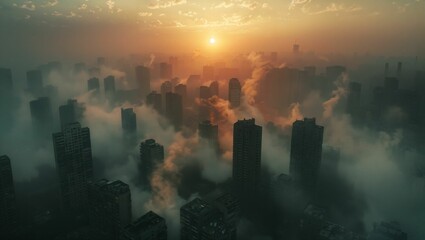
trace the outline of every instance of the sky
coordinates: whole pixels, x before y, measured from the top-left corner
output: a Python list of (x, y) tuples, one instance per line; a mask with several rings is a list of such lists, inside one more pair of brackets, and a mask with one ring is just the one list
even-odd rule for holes
[(7, 53), (31, 51), (37, 54), (51, 51), (55, 54), (75, 53), (75, 47), (82, 51), (105, 52), (116, 54), (123, 51), (130, 52), (161, 51), (171, 52), (192, 51), (196, 49), (212, 50), (207, 41), (212, 37), (217, 38), (213, 51), (270, 51), (274, 50), (289, 51), (294, 43), (299, 43), (304, 51), (344, 53), (368, 53), (386, 55), (425, 55), (425, 14), (425, 0), (419, 0), (271, 0), (213, 0), (209, 1), (193, 0), (94, 0), (47, 0), (19, 1), (2, 0), (0, 4), (0, 25), (4, 34), (0, 35), (1, 50)]

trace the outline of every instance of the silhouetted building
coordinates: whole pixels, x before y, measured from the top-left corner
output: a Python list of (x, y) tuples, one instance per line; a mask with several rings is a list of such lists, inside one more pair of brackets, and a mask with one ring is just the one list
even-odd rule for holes
[(392, 92), (399, 90), (399, 83), (397, 78), (393, 77), (386, 77), (385, 80), (384, 85), (384, 89), (387, 91), (394, 91)]
[(42, 72), (39, 70), (30, 70), (32, 71), (27, 71), (26, 75), (27, 77), (27, 84), (29, 92), (35, 96), (35, 97), (39, 97), (43, 95), (43, 81)]
[(362, 109), (361, 98), (361, 84), (357, 82), (351, 82), (350, 81), (348, 90), (347, 99), (346, 112), (351, 115), (353, 122), (357, 122), (361, 120), (361, 113)]
[(385, 69), (384, 76), (387, 77), (389, 73), (389, 63), (387, 63), (389, 62), (385, 63)]
[(66, 105), (63, 105), (59, 107), (59, 114), (61, 126), (62, 130), (65, 127), (69, 124), (76, 122), (80, 122), (83, 118), (84, 111), (85, 109), (83, 104), (82, 103), (78, 103), (76, 99), (69, 99)]
[(131, 223), (132, 216), (131, 203), (131, 195), (129, 186), (121, 181), (113, 181), (113, 182), (103, 179), (89, 184), (88, 190), (89, 212), (89, 220), (91, 227), (97, 230), (95, 239), (119, 239), (124, 233), (124, 228)]
[(136, 79), (137, 85), (138, 83), (138, 88), (142, 97), (143, 98), (147, 96), (151, 91), (150, 83), (151, 79), (150, 70), (148, 67), (141, 66), (137, 66), (135, 69)]
[(133, 108), (125, 108), (127, 109), (121, 108), (121, 116), (122, 128), (125, 134), (135, 134), (137, 130), (137, 123), (136, 114), (133, 110)]
[(218, 125), (214, 125), (208, 120), (201, 122), (198, 126), (199, 136), (204, 139), (208, 141), (215, 150), (217, 151), (219, 150), (218, 131)]
[(181, 127), (183, 122), (183, 108), (182, 97), (179, 95), (175, 93), (168, 92), (166, 94), (165, 115), (173, 126), (174, 126), (176, 130), (180, 130)]
[(15, 232), (16, 228), (18, 213), (15, 191), (11, 163), (9, 157), (5, 155), (0, 156), (0, 237), (3, 239), (9, 239)]
[(146, 140), (140, 144), (140, 168), (141, 172), (142, 180), (145, 185), (149, 186), (149, 183), (151, 175), (157, 166), (163, 163), (164, 159), (164, 148), (161, 144), (156, 143), (154, 139), (148, 139)]
[(104, 80), (104, 84), (105, 96), (110, 99), (114, 97), (116, 89), (115, 88), (115, 77), (111, 75), (109, 76), (107, 76)]
[(261, 166), (262, 131), (262, 127), (255, 124), (255, 119), (245, 120), (240, 120), (234, 124), (233, 137), (233, 179), (235, 190), (243, 196), (248, 196), (256, 193), (260, 184)]
[(52, 130), (53, 122), (53, 116), (50, 99), (47, 97), (41, 97), (36, 100), (31, 101), (30, 104), (30, 109), (33, 127), (36, 133), (37, 134), (46, 135), (50, 135)]
[(240, 106), (241, 102), (241, 86), (239, 80), (235, 78), (231, 78), (229, 82), (229, 92), (228, 99), (232, 108), (236, 108)]
[(162, 107), (163, 109), (165, 108), (166, 98), (166, 94), (170, 92), (172, 92), (173, 89), (171, 81), (166, 81), (162, 83), (160, 89), (161, 89), (162, 103), (163, 103)]
[(321, 161), (322, 152), (323, 134), (324, 128), (316, 124), (315, 118), (306, 118), (303, 120), (298, 120), (293, 123), (291, 143), (290, 164), (290, 173), (294, 180), (301, 185), (301, 187), (309, 193), (314, 194), (319, 172)]
[(174, 91), (175, 93), (180, 95), (182, 98), (183, 103), (183, 107), (185, 107), (187, 103), (187, 89), (186, 85), (182, 84), (179, 84), (174, 87)]
[(203, 103), (202, 102), (203, 101), (207, 101), (211, 96), (210, 88), (207, 86), (200, 86), (199, 97), (201, 101), (201, 105), (200, 105), (198, 109), (199, 111), (199, 122), (201, 122), (206, 121), (210, 119), (210, 110), (209, 106)]
[(220, 211), (223, 216), (223, 221), (227, 224), (227, 228), (230, 233), (230, 239), (235, 240), (237, 239), (237, 224), (239, 219), (240, 213), (240, 204), (236, 197), (229, 193), (226, 193), (219, 196), (219, 197), (214, 200), (213, 205)]
[(93, 167), (90, 134), (89, 128), (81, 128), (80, 124), (78, 122), (67, 125), (61, 132), (53, 133), (53, 142), (56, 166), (59, 179), (62, 203), (62, 206), (65, 210), (78, 213), (87, 209), (87, 185), (89, 181), (92, 181), (93, 175)]
[(209, 87), (210, 91), (210, 95), (213, 96), (219, 96), (219, 85), (218, 81), (215, 81), (211, 82), (211, 83)]
[(215, 71), (214, 66), (206, 65), (207, 66), (203, 66), (203, 68), (202, 77), (204, 82), (210, 81), (214, 81), (215, 79)]
[(306, 74), (307, 78), (311, 79), (312, 78), (316, 76), (316, 67), (314, 66), (308, 66), (304, 67), (304, 70)]
[(173, 75), (173, 71), (172, 65), (164, 62), (163, 62), (161, 63), (160, 64), (160, 78), (163, 79), (171, 79)]
[(402, 74), (402, 62), (398, 62), (397, 67), (397, 77), (400, 78)]
[(0, 68), (0, 93), (2, 94), (10, 92), (13, 88), (12, 73), (11, 69), (5, 68)]
[(122, 240), (167, 240), (167, 228), (165, 219), (161, 217), (155, 213), (150, 211), (144, 215), (134, 222), (127, 226), (125, 236)]
[(147, 105), (152, 107), (154, 109), (159, 113), (161, 114), (163, 111), (162, 102), (162, 98), (161, 94), (160, 94), (155, 91), (154, 91), (147, 95), (146, 100)]
[(208, 240), (219, 239), (228, 240), (232, 239), (232, 231), (229, 230), (228, 226), (223, 219), (222, 214), (213, 206), (207, 202), (198, 198), (197, 198), (182, 206), (180, 210), (180, 225), (181, 223), (180, 239), (189, 240), (193, 240), (197, 239), (204, 240)]
[(88, 91), (96, 91), (94, 92), (99, 93), (100, 89), (100, 85), (99, 80), (98, 78), (90, 78), (87, 83), (88, 83)]
[(382, 222), (378, 224), (376, 223), (375, 223), (372, 231), (368, 237), (368, 240), (407, 240), (407, 234), (401, 230), (400, 225), (399, 223), (395, 222)]
[(326, 75), (332, 82), (336, 80), (339, 77), (345, 72), (346, 72), (346, 68), (344, 66), (340, 66), (336, 65), (337, 66), (330, 66), (326, 67)]

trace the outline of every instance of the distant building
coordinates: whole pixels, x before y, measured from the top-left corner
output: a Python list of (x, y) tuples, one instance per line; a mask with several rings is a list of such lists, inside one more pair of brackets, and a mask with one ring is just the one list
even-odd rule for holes
[(200, 239), (205, 240), (212, 240), (216, 239), (231, 240), (232, 238), (232, 234), (224, 220), (222, 215), (219, 210), (212, 205), (205, 201), (199, 198), (197, 198), (181, 207), (180, 212), (180, 223), (181, 227), (180, 236), (181, 239), (190, 240)]
[(105, 95), (108, 99), (112, 99), (114, 97), (116, 89), (115, 86), (115, 77), (111, 75), (109, 76), (107, 76), (104, 80), (104, 87)]
[(127, 109), (121, 108), (121, 116), (122, 128), (125, 134), (135, 134), (137, 130), (137, 121), (136, 114), (133, 110), (133, 108), (125, 108)]
[(4, 94), (5, 93), (9, 93), (13, 88), (12, 73), (11, 69), (5, 68), (0, 68), (0, 93)]
[(69, 124), (76, 122), (80, 122), (83, 118), (84, 111), (85, 109), (83, 104), (82, 103), (78, 103), (77, 100), (73, 99), (69, 99), (66, 105), (63, 105), (59, 107), (59, 114), (61, 126), (62, 130), (63, 129)]
[(314, 193), (318, 177), (321, 162), (323, 137), (324, 128), (316, 124), (315, 118), (306, 118), (303, 120), (298, 120), (293, 123), (291, 143), (290, 162), (290, 173), (294, 180), (301, 185), (303, 189), (310, 193)]
[(231, 78), (229, 82), (229, 92), (228, 99), (232, 108), (237, 108), (240, 106), (241, 102), (241, 86), (239, 80), (235, 78)]
[(53, 116), (51, 104), (50, 99), (47, 97), (41, 97), (36, 100), (31, 101), (30, 104), (30, 109), (33, 127), (36, 133), (37, 134), (46, 135), (50, 135), (53, 128)]
[(362, 108), (361, 99), (361, 89), (362, 85), (360, 83), (356, 82), (351, 82), (350, 81), (348, 90), (347, 99), (346, 112), (351, 115), (353, 121), (356, 122), (360, 121)]
[(210, 145), (217, 151), (219, 151), (218, 129), (218, 125), (214, 125), (209, 121), (207, 120), (200, 123), (199, 122), (198, 128), (199, 136), (203, 139), (207, 140)]
[(87, 186), (89, 181), (92, 181), (93, 177), (93, 166), (91, 146), (90, 133), (89, 128), (81, 128), (80, 124), (78, 122), (67, 125), (61, 132), (53, 133), (53, 142), (56, 166), (59, 178), (62, 203), (63, 210), (79, 213), (87, 209)]
[(39, 70), (30, 70), (32, 71), (27, 71), (26, 75), (27, 77), (27, 84), (29, 92), (35, 96), (36, 97), (41, 97), (43, 94), (43, 79), (42, 72)]
[(300, 45), (299, 44), (295, 44), (294, 43), (293, 48), (292, 50), (294, 54), (299, 54), (300, 52)]
[(88, 91), (96, 91), (94, 92), (99, 93), (100, 90), (100, 86), (99, 79), (94, 77), (95, 78), (91, 78), (87, 81), (88, 87)]
[(147, 105), (152, 107), (154, 109), (159, 113), (163, 113), (162, 101), (162, 97), (161, 94), (160, 94), (155, 91), (154, 91), (147, 95), (146, 100)]
[(169, 93), (173, 92), (173, 87), (171, 81), (166, 81), (162, 83), (160, 89), (161, 89), (162, 103), (163, 103), (162, 107), (163, 109), (165, 108), (166, 98), (166, 94)]
[(401, 230), (400, 225), (399, 223), (395, 222), (382, 222), (378, 224), (376, 223), (375, 223), (372, 231), (368, 237), (368, 240), (407, 240), (407, 234)]
[(218, 81), (213, 81), (209, 86), (211, 96), (219, 96), (219, 85)]
[(9, 157), (5, 155), (0, 156), (0, 237), (3, 239), (9, 239), (13, 234), (16, 228), (18, 213), (16, 198), (14, 183), (11, 164)]
[(142, 179), (143, 183), (147, 186), (149, 186), (151, 174), (152, 174), (156, 167), (164, 162), (164, 147), (156, 142), (154, 139), (148, 139), (143, 142), (141, 142), (140, 147), (140, 167)]
[(175, 93), (180, 95), (181, 97), (182, 95), (183, 106), (184, 108), (187, 104), (187, 89), (186, 85), (182, 84), (179, 84), (174, 87), (174, 91)]
[(135, 68), (136, 80), (138, 87), (139, 90), (142, 95), (142, 98), (146, 97), (151, 91), (150, 82), (151, 80), (150, 69), (147, 67), (142, 66), (138, 66)]
[(165, 219), (161, 217), (155, 213), (150, 211), (144, 215), (128, 226), (127, 225), (125, 237), (121, 240), (167, 240), (167, 228)]
[[(209, 106), (204, 104), (201, 102), (201, 104), (199, 107), (199, 122), (201, 122), (206, 121), (210, 119), (210, 110)], [(200, 100), (203, 101), (201, 100), (207, 101), (211, 96), (210, 88), (207, 86), (200, 86), (199, 92), (199, 96)]]
[(326, 67), (326, 75), (332, 82), (334, 81), (344, 73), (346, 72), (346, 67), (337, 65), (335, 66), (330, 66)]
[(160, 78), (163, 79), (171, 79), (173, 75), (173, 70), (172, 65), (165, 62), (161, 62), (159, 66), (160, 70)]
[(241, 196), (250, 196), (258, 191), (261, 175), (261, 159), (262, 137), (262, 127), (255, 124), (255, 119), (244, 120), (240, 120), (234, 124), (233, 137), (233, 180), (235, 189)]
[(182, 97), (179, 95), (175, 93), (167, 92), (166, 95), (165, 111), (165, 115), (176, 130), (180, 130), (182, 126), (183, 122), (183, 108)]
[(115, 181), (111, 182), (107, 180), (103, 179), (89, 184), (88, 189), (88, 199), (89, 203), (88, 214), (91, 227), (97, 230), (97, 237), (101, 236), (105, 239), (120, 239), (124, 232), (124, 228), (131, 223), (132, 216), (131, 203), (131, 195), (129, 186), (121, 181)]

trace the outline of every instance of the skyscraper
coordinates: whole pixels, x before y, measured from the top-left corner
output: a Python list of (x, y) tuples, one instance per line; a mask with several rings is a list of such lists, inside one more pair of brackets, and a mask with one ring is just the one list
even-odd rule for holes
[(233, 180), (236, 191), (243, 196), (247, 196), (255, 193), (258, 189), (260, 183), (261, 165), (262, 132), (262, 127), (255, 124), (255, 119), (244, 120), (246, 119), (237, 121), (234, 125), (233, 136)]
[(187, 89), (186, 85), (182, 84), (179, 84), (174, 87), (174, 91), (175, 93), (180, 95), (182, 98), (183, 103), (183, 107), (185, 107), (187, 103)]
[(161, 217), (155, 213), (150, 211), (144, 215), (127, 227), (125, 236), (123, 240), (167, 240), (167, 228), (165, 219)]
[(236, 108), (240, 106), (241, 100), (241, 86), (239, 80), (235, 78), (231, 78), (229, 82), (229, 92), (228, 99), (232, 108)]
[(53, 142), (56, 166), (59, 178), (62, 202), (62, 205), (65, 210), (72, 211), (77, 213), (86, 209), (87, 205), (87, 187), (88, 181), (91, 181), (93, 177), (93, 167), (90, 134), (89, 127), (82, 128), (78, 121), (67, 126), (60, 132), (53, 134)]
[(89, 220), (92, 227), (97, 230), (96, 237), (103, 237), (103, 239), (120, 239), (124, 232), (124, 228), (131, 223), (132, 214), (131, 207), (131, 195), (129, 186), (121, 181), (113, 181), (113, 182), (103, 179), (89, 184), (88, 190), (89, 212)]
[(183, 108), (182, 97), (179, 95), (175, 93), (168, 92), (166, 94), (165, 115), (176, 130), (180, 130), (182, 126), (183, 120)]
[(156, 142), (154, 139), (148, 139), (146, 140), (140, 144), (140, 168), (143, 181), (143, 183), (147, 186), (149, 186), (149, 183), (151, 175), (157, 165), (162, 164), (164, 160), (164, 147)]
[(211, 96), (219, 96), (219, 85), (218, 81), (214, 81), (210, 83), (209, 87)]
[(13, 90), (12, 72), (11, 69), (5, 68), (0, 68), (0, 93), (7, 93)]
[[(209, 106), (204, 104), (201, 102), (201, 104), (198, 109), (199, 111), (199, 122), (210, 120), (210, 110)], [(211, 96), (210, 88), (207, 86), (200, 86), (199, 92), (199, 96), (200, 100), (207, 101)]]
[(9, 157), (5, 155), (0, 156), (0, 237), (5, 239), (9, 239), (14, 232), (17, 222), (17, 205), (13, 178), (11, 164)]
[(78, 103), (76, 99), (69, 99), (66, 105), (63, 105), (59, 107), (59, 114), (61, 126), (62, 129), (70, 123), (79, 122), (83, 119), (84, 110), (84, 106), (82, 103)]
[(205, 201), (199, 198), (197, 198), (181, 207), (180, 212), (180, 225), (181, 223), (180, 239), (189, 240), (193, 240), (197, 239), (208, 240), (219, 239), (228, 240), (232, 239), (232, 231), (229, 230), (228, 226), (224, 220), (222, 215), (219, 210), (212, 205)]
[(108, 99), (112, 99), (114, 97), (115, 93), (115, 77), (111, 75), (109, 76), (107, 76), (104, 80), (104, 85), (105, 95)]
[(99, 79), (95, 77), (91, 78), (90, 78), (87, 83), (88, 83), (88, 91), (96, 91), (94, 92), (99, 93), (100, 90), (100, 86)]
[(151, 91), (150, 82), (151, 79), (150, 70), (148, 67), (141, 66), (137, 66), (135, 69), (136, 77), (136, 81), (138, 85), (138, 88), (143, 98), (147, 96)]
[(173, 73), (172, 69), (173, 71), (172, 65), (165, 62), (161, 62), (159, 68), (160, 66), (160, 78), (163, 79), (168, 79), (172, 78)]
[(291, 143), (290, 164), (290, 173), (296, 182), (301, 185), (301, 187), (309, 193), (314, 193), (321, 163), (322, 149), (324, 127), (317, 125), (316, 124), (315, 118), (306, 118), (303, 120), (298, 120), (293, 123)]
[(133, 108), (125, 108), (127, 109), (121, 108), (121, 116), (122, 128), (125, 134), (135, 134), (137, 129), (137, 123), (136, 114), (133, 110)]
[(43, 95), (43, 81), (42, 72), (39, 70), (30, 70), (32, 71), (27, 71), (26, 75), (27, 77), (27, 84), (29, 92), (35, 96), (35, 97), (39, 97)]
[(30, 109), (33, 127), (36, 133), (37, 134), (46, 135), (50, 135), (52, 130), (53, 120), (53, 116), (50, 99), (47, 97), (41, 97), (37, 99), (30, 102)]
[(161, 94), (160, 94), (155, 91), (154, 91), (150, 93), (149, 93), (146, 98), (146, 102), (148, 106), (150, 106), (154, 109), (159, 113), (162, 114), (163, 112), (162, 102), (162, 98)]
[(160, 88), (161, 92), (162, 100), (163, 105), (162, 106), (163, 110), (165, 108), (166, 100), (166, 94), (170, 92), (172, 92), (173, 89), (171, 81), (166, 81), (162, 83)]
[(198, 127), (199, 135), (201, 138), (206, 140), (214, 149), (218, 151), (219, 150), (218, 131), (218, 125), (214, 125), (209, 121), (207, 120), (200, 123), (199, 123)]
[(361, 84), (357, 82), (350, 82), (349, 85), (347, 99), (346, 112), (351, 115), (352, 119), (356, 121), (358, 121), (360, 117), (361, 113)]

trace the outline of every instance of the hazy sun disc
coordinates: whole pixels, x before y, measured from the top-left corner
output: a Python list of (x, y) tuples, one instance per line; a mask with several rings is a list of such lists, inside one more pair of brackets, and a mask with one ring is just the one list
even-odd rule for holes
[(215, 44), (216, 42), (215, 37), (214, 39), (213, 37), (209, 39), (209, 43), (211, 44)]

